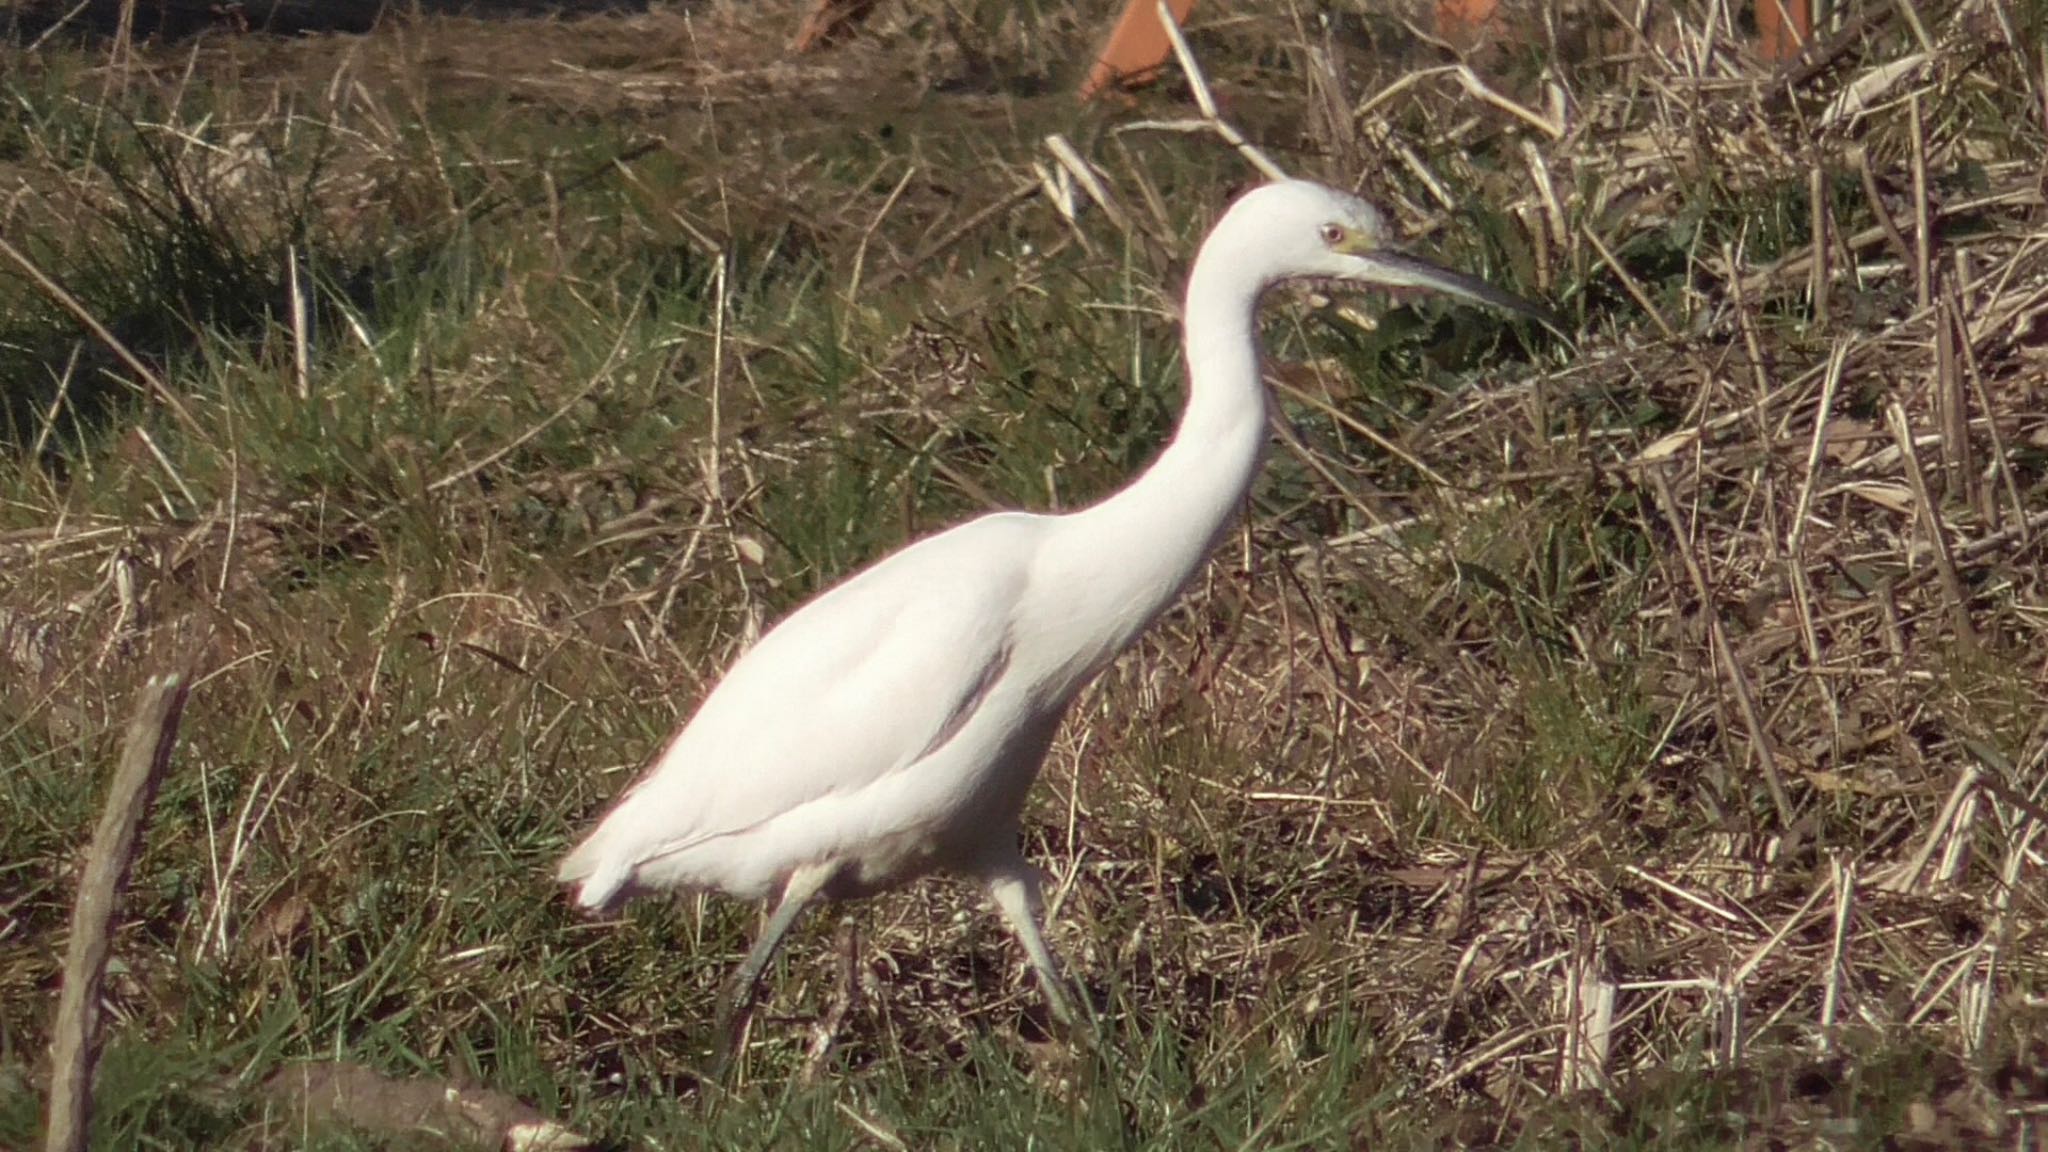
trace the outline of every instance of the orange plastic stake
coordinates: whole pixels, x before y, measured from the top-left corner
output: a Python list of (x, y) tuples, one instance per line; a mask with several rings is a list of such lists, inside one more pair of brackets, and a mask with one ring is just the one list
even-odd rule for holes
[[(1435, 32), (1438, 37), (1448, 43), (1461, 48), (1470, 47), (1494, 28), (1498, 17), (1499, 0), (1437, 0), (1434, 11)], [(1769, 3), (1773, 0), (1758, 0), (1759, 3)]]
[[(800, 55), (822, 49), (866, 16), (875, 4), (877, 0), (814, 0), (791, 43), (791, 51)], [(1771, 0), (1758, 0), (1760, 4)]]
[[(1155, 78), (1171, 51), (1171, 44), (1157, 14), (1157, 0), (1130, 0), (1080, 90), (1081, 99), (1090, 99), (1112, 85), (1129, 86), (1145, 83)], [(1175, 21), (1184, 23), (1194, 5), (1194, 0), (1167, 0)]]
[(1811, 0), (1755, 0), (1760, 54), (1768, 60), (1789, 61), (1797, 58), (1812, 35)]

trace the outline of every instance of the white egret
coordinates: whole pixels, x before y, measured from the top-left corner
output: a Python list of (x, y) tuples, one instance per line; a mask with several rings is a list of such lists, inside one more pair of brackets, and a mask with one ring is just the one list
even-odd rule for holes
[(646, 773), (559, 866), (559, 880), (578, 885), (577, 902), (598, 909), (652, 890), (707, 890), (777, 901), (762, 934), (722, 993), (717, 1038), (721, 1066), (742, 1029), (763, 970), (801, 911), (816, 897), (857, 898), (941, 869), (979, 880), (1021, 944), (1054, 1015), (1072, 1028), (1079, 1019), (1040, 929), (1038, 875), (1019, 850), (1020, 811), (1062, 717), (1076, 694), (1176, 599), (1224, 532), (1258, 472), (1268, 433), (1255, 316), (1265, 290), (1294, 278), (1440, 290), (1555, 322), (1537, 305), (1393, 248), (1379, 212), (1355, 197), (1306, 181), (1263, 185), (1239, 198), (1205, 239), (1187, 285), (1183, 322), (1189, 396), (1175, 436), (1141, 477), (1101, 502), (1070, 514), (992, 513), (915, 542), (823, 593), (780, 622), (737, 660)]

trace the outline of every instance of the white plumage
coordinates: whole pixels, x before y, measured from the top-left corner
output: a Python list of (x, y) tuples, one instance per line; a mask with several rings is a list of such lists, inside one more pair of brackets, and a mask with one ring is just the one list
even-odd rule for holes
[(563, 881), (581, 881), (580, 903), (605, 907), (636, 888), (703, 887), (753, 899), (771, 894), (800, 863), (840, 857), (862, 861), (884, 854), (912, 863), (920, 830), (938, 832), (945, 809), (975, 796), (974, 763), (951, 764), (971, 747), (998, 748), (1007, 736), (986, 698), (1013, 657), (1015, 623), (1038, 527), (1029, 516), (985, 517), (901, 551), (821, 595), (781, 622), (738, 660), (653, 767), (560, 868)]
[(857, 897), (941, 868), (981, 879), (1020, 940), (1055, 1013), (1071, 1024), (1075, 1015), (1037, 927), (1037, 876), (1017, 847), (1021, 807), (1058, 725), (1075, 694), (1169, 605), (1207, 557), (1256, 475), (1266, 439), (1256, 326), (1258, 300), (1273, 283), (1299, 277), (1440, 289), (1549, 319), (1522, 300), (1388, 247), (1379, 214), (1351, 195), (1295, 180), (1247, 192), (1211, 231), (1191, 272), (1184, 312), (1189, 401), (1173, 441), (1135, 482), (1096, 505), (1068, 515), (997, 512), (916, 542), (834, 587), (788, 616), (738, 659), (645, 775), (563, 861), (558, 874), (585, 907), (608, 907), (642, 890), (711, 889), (744, 898), (779, 897), (774, 915), (721, 1001), (720, 1061), (736, 1038), (761, 971), (790, 925), (812, 896)]

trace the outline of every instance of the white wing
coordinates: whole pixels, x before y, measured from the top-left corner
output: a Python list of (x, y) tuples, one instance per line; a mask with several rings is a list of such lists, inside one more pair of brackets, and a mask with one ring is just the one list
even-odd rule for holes
[(595, 908), (610, 903), (630, 884), (641, 865), (750, 828), (821, 797), (858, 790), (921, 759), (957, 732), (1007, 665), (1015, 607), (1027, 585), (1038, 517), (999, 513), (918, 542), (811, 601), (776, 626), (735, 663), (651, 768), (560, 866), (559, 879), (582, 884), (578, 902)]

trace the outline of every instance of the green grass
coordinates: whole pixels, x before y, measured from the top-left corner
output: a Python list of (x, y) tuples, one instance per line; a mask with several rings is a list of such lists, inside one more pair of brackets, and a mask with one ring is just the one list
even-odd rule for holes
[[(1818, 670), (1797, 633), (1784, 556), (1824, 363), (1835, 340), (1855, 348), (1833, 412), (1877, 425), (1894, 395), (1931, 429), (1932, 324), (1892, 318), (1912, 286), (1885, 272), (1822, 325), (1791, 270), (1753, 290), (1745, 333), (1715, 263), (1736, 244), (1759, 269), (1810, 241), (1800, 117), (1777, 112), (1750, 138), (1726, 128), (1748, 105), (1710, 85), (1718, 119), (1647, 168), (1642, 133), (1676, 123), (1637, 73), (1597, 54), (1553, 62), (1584, 110), (1581, 136), (1545, 142), (1445, 81), (1373, 112), (1460, 201), (1442, 211), (1417, 173), (1376, 150), (1366, 185), (1443, 259), (1574, 310), (1578, 343), (1429, 301), (1377, 307), (1378, 327), (1276, 302), (1266, 332), (1305, 455), (1277, 448), (1245, 522), (1185, 602), (1080, 702), (1032, 804), (1026, 848), (1052, 872), (1055, 941), (1105, 1022), (1101, 1062), (1054, 1038), (1009, 939), (966, 886), (940, 880), (808, 922), (772, 973), (737, 1085), (700, 1086), (716, 987), (755, 929), (754, 910), (718, 898), (642, 902), (613, 923), (577, 918), (549, 883), (559, 853), (646, 761), (754, 630), (904, 540), (993, 506), (1076, 507), (1122, 484), (1172, 429), (1181, 371), (1170, 306), (1200, 233), (1247, 170), (1209, 138), (1110, 133), (1126, 113), (1075, 110), (1062, 87), (1108, 12), (910, 4), (815, 64), (722, 17), (395, 21), (339, 76), (332, 43), (223, 38), (150, 48), (111, 85), (102, 41), (0, 48), (10, 241), (165, 382), (185, 421), (14, 263), (0, 273), (0, 1146), (36, 1143), (49, 1024), (79, 851), (134, 690), (150, 672), (191, 663), (201, 675), (116, 932), (94, 1142), (102, 1148), (417, 1148), (417, 1139), (307, 1123), (268, 1084), (302, 1060), (490, 1086), (617, 1147), (1526, 1148), (2013, 1146), (2026, 1126), (2048, 908), (1999, 876), (2028, 833), (2021, 810), (1983, 798), (1954, 882), (1878, 883), (1931, 837), (1960, 765), (1989, 764), (2020, 794), (2040, 787), (2037, 556), (2016, 538), (1965, 555), (1978, 648), (1962, 643), (1908, 519), (1857, 493), (1903, 480), (1882, 439), (1823, 459), (1809, 527)], [(1294, 169), (1350, 183), (1298, 112), (1310, 62), (1291, 9), (1263, 3), (1196, 34), (1232, 111)], [(2009, 90), (1929, 89), (1954, 187), (2008, 189), (2040, 130), (2013, 59), (1992, 58)], [(1970, 439), (1980, 468), (1998, 449), (2029, 514), (2043, 483), (2023, 345), (1984, 343)], [(933, 245), (1019, 184), (1055, 130), (1100, 162), (1131, 226), (1028, 201)], [(1562, 1090), (1563, 991), (1580, 960), (1621, 988), (1604, 1088)], [(1725, 621), (1798, 815), (1780, 825), (1747, 727), (1708, 655), (1704, 613)], [(1391, 28), (1337, 21), (1353, 106), (1402, 73)], [(1816, 1054), (1833, 930), (1830, 860), (1856, 866), (1832, 1058)], [(1968, 220), (1973, 259), (2030, 283), (2024, 214), (2008, 203)], [(834, 925), (857, 925), (863, 989), (813, 1078), (804, 1051), (837, 996)], [(1978, 491), (1929, 456), (1956, 544), (1993, 538)], [(1575, 234), (1538, 238), (1523, 140), (1542, 148)], [(1818, 152), (1840, 230), (1876, 222), (1837, 140)], [(1743, 990), (1742, 1060), (1726, 1060), (1724, 978), (1762, 950)], [(1683, 531), (1660, 510), (1642, 453), (1692, 429), (1667, 469)], [(1504, 94), (1540, 106), (1539, 63), (1509, 52), (1488, 75)], [(1677, 334), (1665, 340), (1581, 230), (1594, 228)], [(1865, 125), (1889, 180), (1903, 175), (1903, 111)], [(1954, 957), (1996, 934), (2004, 968), (1938, 986)], [(1910, 49), (1889, 31), (1856, 48), (1866, 65)], [(1996, 992), (1976, 1047), (1964, 995)], [(1759, 401), (1748, 341), (1778, 389)], [(1139, 111), (1180, 114), (1172, 83)]]

